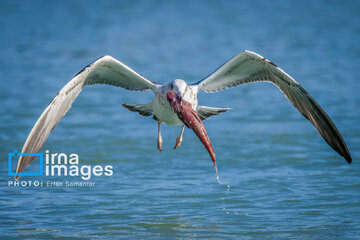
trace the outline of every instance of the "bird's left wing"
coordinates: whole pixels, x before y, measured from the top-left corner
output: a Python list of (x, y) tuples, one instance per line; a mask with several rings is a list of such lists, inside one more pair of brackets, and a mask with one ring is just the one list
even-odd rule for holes
[[(61, 119), (71, 107), (72, 104), (83, 88), (88, 85), (99, 84), (107, 84), (131, 90), (140, 90), (144, 91), (150, 89), (155, 90), (158, 84), (146, 79), (119, 61), (110, 56), (103, 56), (98, 59), (83, 69), (69, 82), (61, 89), (41, 115), (35, 124), (26, 141), (21, 152), (24, 153), (34, 153), (39, 152), (50, 133), (57, 125)], [(16, 173), (20, 173), (33, 161), (34, 157), (28, 156), (20, 156), (17, 166)], [(16, 176), (16, 181), (20, 176)]]
[(299, 112), (313, 124), (324, 139), (333, 149), (346, 159), (347, 163), (351, 163), (352, 159), (347, 147), (340, 133), (330, 118), (314, 99), (291, 77), (281, 69), (277, 65), (263, 57), (251, 51), (245, 51), (240, 53), (227, 62), (206, 78), (196, 84), (200, 90), (207, 92), (215, 92), (247, 83), (266, 81), (275, 84), (284, 94), (288, 99), (299, 111)]

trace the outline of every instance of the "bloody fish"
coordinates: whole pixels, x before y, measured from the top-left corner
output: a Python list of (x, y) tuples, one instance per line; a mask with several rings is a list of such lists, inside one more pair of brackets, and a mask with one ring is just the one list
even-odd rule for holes
[(213, 148), (204, 126), (200, 118), (196, 112), (192, 108), (191, 104), (180, 97), (177, 93), (173, 92), (168, 92), (166, 95), (169, 103), (172, 109), (177, 115), (180, 120), (189, 128), (193, 130), (205, 147), (210, 155), (214, 165), (217, 176), (217, 179), (220, 183), (216, 162), (216, 157), (215, 152)]

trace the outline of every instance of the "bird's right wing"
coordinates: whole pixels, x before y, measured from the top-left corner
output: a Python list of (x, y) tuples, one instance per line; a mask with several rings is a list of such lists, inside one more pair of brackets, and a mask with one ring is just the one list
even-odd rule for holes
[[(140, 90), (144, 91), (150, 89), (155, 90), (158, 84), (146, 79), (119, 61), (110, 56), (103, 56), (92, 63), (79, 72), (76, 76), (61, 89), (41, 115), (35, 124), (26, 141), (21, 152), (24, 153), (35, 153), (39, 152), (51, 132), (57, 125), (61, 119), (71, 107), (72, 104), (81, 91), (86, 85), (101, 84), (106, 84), (121, 87), (130, 90)], [(34, 157), (28, 156), (20, 156), (17, 166), (16, 173), (20, 173), (33, 161)], [(14, 178), (18, 180), (19, 176)]]

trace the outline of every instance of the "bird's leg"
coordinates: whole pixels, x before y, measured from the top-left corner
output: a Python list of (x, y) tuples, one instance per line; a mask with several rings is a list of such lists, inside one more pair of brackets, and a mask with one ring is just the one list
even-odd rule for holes
[(159, 120), (158, 123), (158, 135), (157, 142), (157, 146), (160, 151), (162, 151), (162, 140), (160, 128), (162, 122)]
[(180, 135), (176, 138), (176, 143), (174, 147), (174, 149), (175, 149), (179, 148), (182, 142), (183, 138), (183, 136), (182, 138), (183, 134), (185, 126), (186, 125), (183, 125), (181, 131)]

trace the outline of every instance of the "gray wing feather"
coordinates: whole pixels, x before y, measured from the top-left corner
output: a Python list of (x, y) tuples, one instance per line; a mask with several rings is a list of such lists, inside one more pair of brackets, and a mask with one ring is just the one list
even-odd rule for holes
[(136, 112), (137, 112), (142, 116), (149, 116), (153, 115), (153, 112), (150, 104), (125, 104), (125, 103), (121, 105), (131, 111)]
[(263, 57), (251, 51), (246, 51), (239, 54), (223, 65), (205, 79), (197, 83), (198, 88), (206, 92), (215, 92), (247, 83), (266, 81), (275, 84), (284, 94), (294, 106), (298, 109), (301, 114), (313, 124), (324, 139), (333, 149), (346, 159), (347, 163), (351, 163), (352, 159), (347, 147), (340, 133), (333, 122), (326, 113), (312, 97), (291, 77), (281, 69), (277, 65)]
[[(107, 84), (125, 88), (131, 90), (142, 90), (155, 89), (157, 84), (150, 81), (140, 75), (125, 65), (110, 56), (103, 56), (82, 70), (69, 82), (61, 89), (38, 119), (26, 140), (21, 152), (26, 153), (34, 153), (39, 152), (51, 132), (70, 108), (73, 102), (86, 85), (99, 84)], [(18, 161), (16, 172), (20, 173), (33, 161), (34, 157), (21, 156)], [(16, 181), (20, 176), (16, 176)]]
[(218, 115), (222, 113), (227, 112), (229, 110), (231, 110), (231, 108), (218, 108), (203, 106), (198, 106), (197, 112), (201, 120), (205, 120), (213, 116)]

